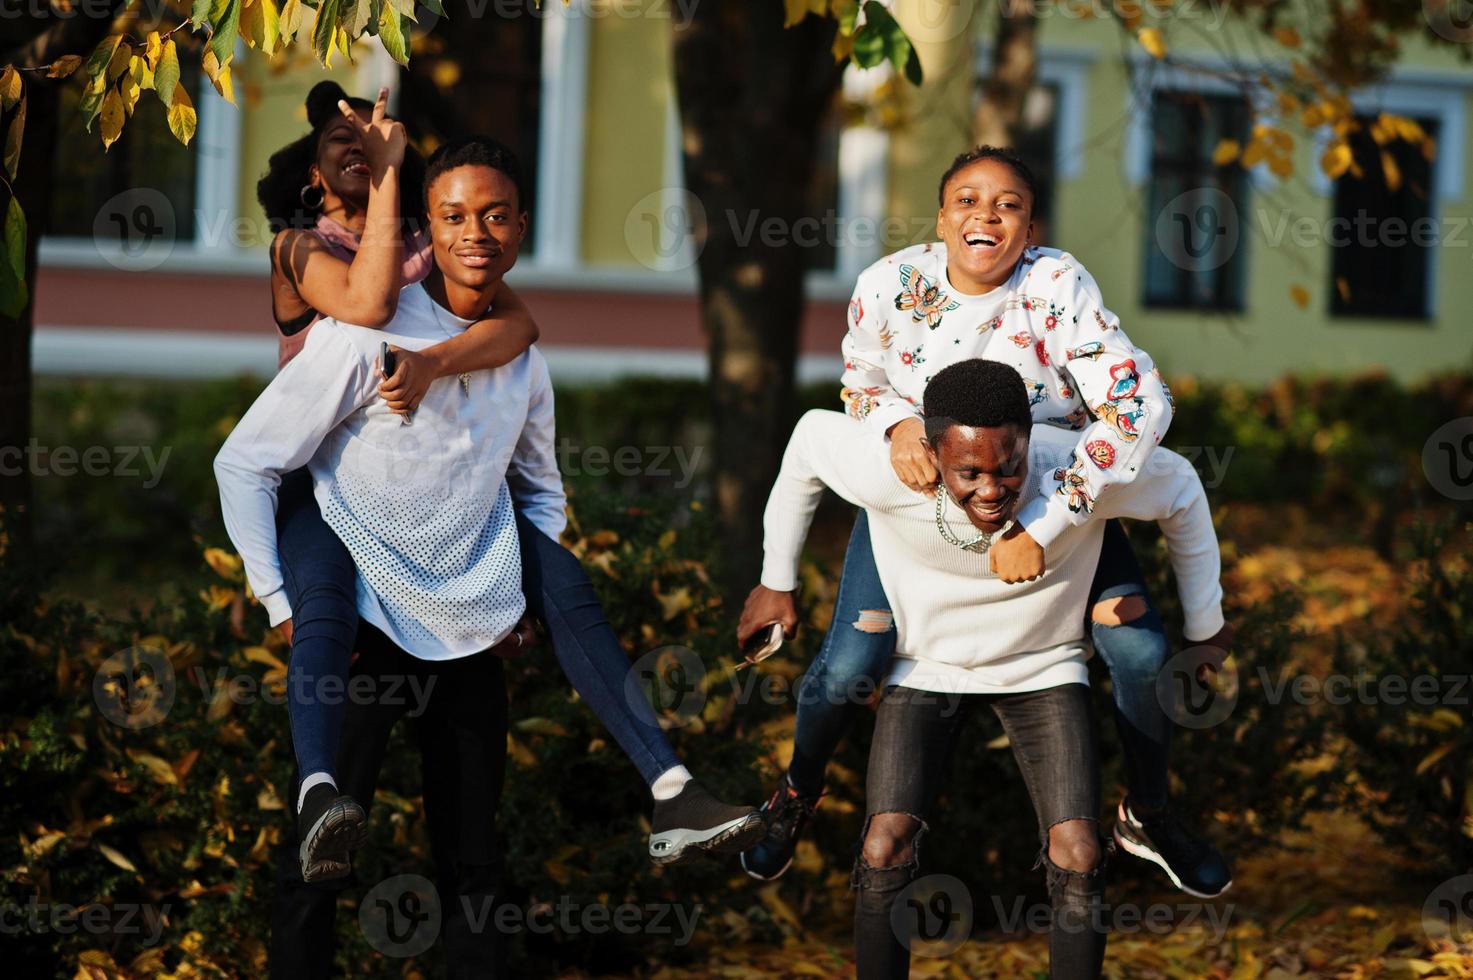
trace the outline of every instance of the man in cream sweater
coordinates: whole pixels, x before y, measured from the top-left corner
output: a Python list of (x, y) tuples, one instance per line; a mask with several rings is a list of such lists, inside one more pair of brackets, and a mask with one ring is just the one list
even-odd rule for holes
[[(1076, 451), (1077, 434), (1033, 423), (1023, 380), (1010, 365), (973, 359), (947, 367), (925, 387), (926, 437), (941, 486), (933, 499), (910, 490), (895, 476), (883, 444), (869, 437), (861, 423), (836, 412), (812, 411), (796, 426), (766, 512), (762, 584), (750, 595), (738, 631), (743, 637), (774, 621), (791, 631), (798, 621), (792, 595), (802, 545), (824, 485), (868, 512), (876, 562), (895, 615), (898, 649), (881, 699), (867, 777), (867, 819), (854, 871), (856, 956), (860, 977), (905, 977), (910, 953), (891, 928), (891, 905), (917, 874), (917, 846), (944, 780), (944, 764), (967, 710), (985, 702), (1007, 730), (1034, 802), (1057, 927), (1050, 934), (1053, 977), (1096, 976), (1106, 940), (1089, 911), (1102, 898), (1102, 856), (1097, 825), (1100, 802), (1097, 754), (1088, 702), (1084, 613), (1105, 523), (1099, 520), (1066, 527), (1050, 542), (1042, 575), (1012, 586), (997, 578), (988, 552), (994, 542), (1016, 532), (1016, 508), (1043, 490), (1068, 498), (1084, 463)], [(1187, 461), (1165, 449), (1147, 474), (1092, 501), (1094, 516), (1158, 520), (1166, 536), (1191, 636), (1224, 635), (1217, 544), (1201, 483)]]

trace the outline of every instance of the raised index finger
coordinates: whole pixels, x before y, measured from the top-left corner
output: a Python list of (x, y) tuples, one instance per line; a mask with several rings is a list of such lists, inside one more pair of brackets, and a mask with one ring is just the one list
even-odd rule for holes
[(387, 105), (389, 91), (387, 87), (381, 87), (371, 113), (371, 121), (376, 124), (385, 120)]

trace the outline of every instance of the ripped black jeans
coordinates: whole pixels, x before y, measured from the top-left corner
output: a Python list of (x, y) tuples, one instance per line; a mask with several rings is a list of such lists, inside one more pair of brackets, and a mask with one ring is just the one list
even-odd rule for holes
[[(1107, 937), (1101, 930), (1106, 848), (1100, 842), (1095, 869), (1085, 872), (1062, 870), (1049, 859), (1048, 829), (1067, 820), (1087, 820), (1091, 838), (1098, 840), (1096, 825), (1100, 804), (1098, 754), (1088, 686), (1072, 683), (1043, 690), (1013, 694), (948, 694), (889, 687), (881, 700), (868, 764), (866, 825), (856, 857), (852, 883), (857, 892), (854, 931), (858, 980), (906, 978), (910, 957), (908, 921), (903, 913), (892, 920), (892, 908), (907, 886), (919, 876), (920, 853), (929, 815), (944, 784), (948, 760), (965, 717), (979, 704), (989, 705), (1002, 723), (1026, 783), (1038, 821), (1041, 849), (1036, 867), (1046, 868), (1053, 912), (1050, 945), (1051, 976), (1057, 980), (1098, 977)], [(877, 815), (903, 814), (913, 818), (898, 840), (890, 833), (878, 834)], [(866, 855), (889, 849), (895, 860), (872, 866)], [(968, 794), (987, 794), (988, 787), (968, 787)], [(978, 842), (977, 846), (1006, 844), (998, 841)], [(866, 850), (865, 835), (874, 847)]]

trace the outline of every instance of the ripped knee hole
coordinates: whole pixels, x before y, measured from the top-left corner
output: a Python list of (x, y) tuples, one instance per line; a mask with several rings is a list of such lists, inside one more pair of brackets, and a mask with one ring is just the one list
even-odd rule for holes
[(1101, 625), (1112, 626), (1122, 625), (1139, 619), (1146, 615), (1148, 607), (1144, 597), (1138, 594), (1133, 594), (1100, 600), (1094, 606), (1091, 613), (1093, 621)]

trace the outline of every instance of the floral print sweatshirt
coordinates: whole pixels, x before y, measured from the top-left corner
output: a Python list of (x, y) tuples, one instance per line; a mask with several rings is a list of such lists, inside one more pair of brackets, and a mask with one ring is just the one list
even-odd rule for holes
[(983, 295), (962, 294), (948, 283), (945, 244), (927, 243), (903, 249), (876, 262), (860, 275), (848, 309), (848, 332), (842, 344), (844, 365), (842, 397), (848, 413), (883, 434), (904, 419), (923, 416), (922, 394), (931, 377), (948, 365), (973, 357), (1001, 361), (1017, 368), (1028, 388), (1034, 421), (1080, 431), (1071, 460), (1057, 475), (1057, 487), (1023, 503), (1017, 519), (1040, 546), (1047, 547), (1065, 528), (1089, 521), (1097, 498), (1113, 486), (1131, 482), (1147, 467), (1150, 454), (1166, 432), (1174, 412), (1170, 393), (1149, 356), (1133, 345), (1103, 302), (1096, 281), (1071, 254), (1050, 247), (1027, 247), (1008, 282)]

